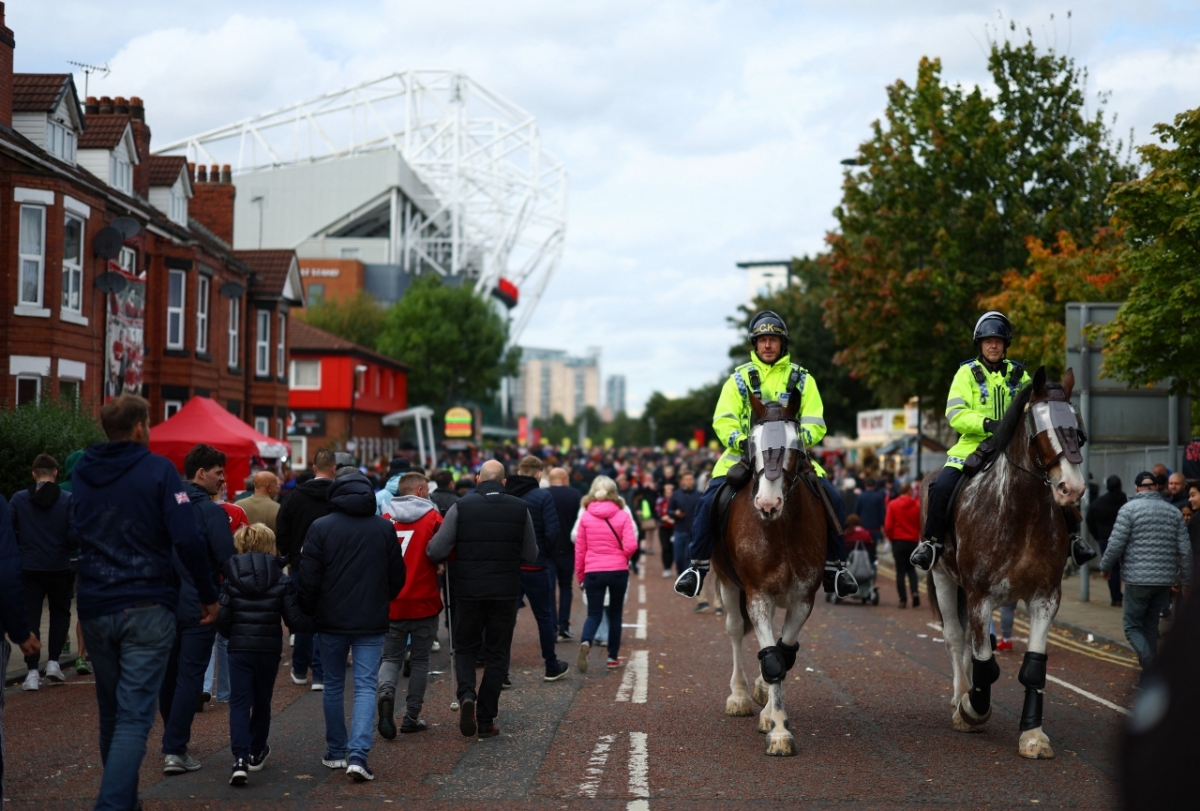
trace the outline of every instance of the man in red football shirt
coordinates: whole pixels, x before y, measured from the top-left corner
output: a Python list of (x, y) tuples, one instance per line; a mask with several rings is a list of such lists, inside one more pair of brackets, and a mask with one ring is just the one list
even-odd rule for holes
[(439, 616), (443, 606), (437, 579), (439, 567), (426, 557), (426, 547), (442, 523), (442, 516), (429, 497), (428, 479), (420, 473), (408, 472), (400, 477), (397, 495), (383, 508), (382, 515), (393, 523), (403, 552), (407, 574), (404, 586), (389, 608), (389, 628), (385, 641), (377, 688), (378, 729), (383, 738), (394, 739), (397, 729), (393, 716), (396, 685), (407, 648), (411, 653), (411, 668), (406, 711), (399, 728), (400, 733), (420, 732), (427, 728), (427, 722), (420, 718), (426, 688), (431, 649), (436, 636)]

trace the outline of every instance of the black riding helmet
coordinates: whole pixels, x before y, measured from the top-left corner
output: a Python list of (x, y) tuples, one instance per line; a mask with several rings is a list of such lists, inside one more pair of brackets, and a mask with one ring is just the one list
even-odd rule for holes
[(787, 354), (789, 334), (785, 321), (774, 311), (760, 311), (753, 316), (749, 325), (748, 340), (753, 350), (757, 338), (765, 336), (775, 336), (781, 338), (781, 356)]
[(1004, 341), (1006, 351), (1011, 344), (1013, 337), (1013, 329), (1010, 321), (1004, 314), (997, 311), (988, 311), (978, 320), (973, 333), (973, 342), (978, 350), (982, 340), (986, 338), (999, 338)]

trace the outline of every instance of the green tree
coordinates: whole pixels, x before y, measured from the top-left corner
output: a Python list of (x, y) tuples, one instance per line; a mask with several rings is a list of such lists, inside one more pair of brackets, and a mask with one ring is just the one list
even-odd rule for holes
[(873, 123), (872, 137), (858, 148), (858, 169), (846, 171), (842, 202), (835, 211), (840, 229), (829, 236), (832, 286), (829, 321), (843, 349), (837, 359), (870, 385), (881, 402), (896, 402), (914, 394), (941, 400), (957, 363), (973, 354), (971, 335), (982, 297), (996, 292), (1006, 271), (1027, 266), (1027, 236), (1052, 244), (1060, 231), (1085, 244), (1112, 216), (1106, 197), (1113, 184), (1136, 176), (1104, 122), (1104, 96), (1089, 117), (1086, 106), (1086, 72), (1071, 59), (1052, 52), (1039, 53), (1030, 40), (1021, 45), (1007, 41), (992, 44), (988, 64), (996, 89), (995, 96), (942, 81), (940, 60), (922, 58), (912, 87), (901, 79), (890, 87), (884, 120)]
[(311, 325), (368, 348), (376, 348), (376, 340), (383, 330), (385, 319), (385, 308), (367, 292), (359, 291), (356, 296), (341, 302), (329, 300), (323, 301), (296, 313), (300, 319)]
[(412, 368), (408, 382), (409, 401), (441, 408), (470, 401), (485, 402), (494, 396), (503, 377), (518, 374), (519, 348), (506, 348), (508, 329), (506, 322), (489, 303), (475, 295), (470, 285), (452, 286), (444, 284), (440, 276), (431, 273), (418, 277), (407, 290), (403, 298), (388, 308), (384, 324), (375, 345), (377, 350), (408, 363)]
[(682, 397), (669, 398), (659, 392), (654, 392), (646, 403), (642, 418), (648, 440), (650, 418), (655, 420), (655, 441), (660, 445), (672, 438), (685, 444), (691, 440), (696, 429), (703, 429), (707, 439), (713, 439), (712, 420), (718, 397), (725, 378), (692, 390)]
[[(870, 390), (864, 382), (853, 377), (846, 368), (833, 362), (838, 349), (833, 332), (825, 323), (825, 304), (834, 291), (829, 281), (828, 256), (817, 259), (806, 257), (793, 259), (791, 285), (770, 295), (756, 297), (751, 305), (741, 305), (738, 315), (728, 320), (744, 334), (754, 313), (763, 310), (773, 310), (783, 317), (789, 328), (789, 351), (793, 361), (802, 365), (817, 381), (824, 405), (825, 418), (829, 431), (852, 435), (856, 429), (856, 412), (874, 407), (874, 399)], [(751, 348), (743, 341), (732, 347), (729, 354), (736, 365), (746, 362)]]
[(1107, 347), (1104, 366), (1106, 373), (1135, 386), (1169, 381), (1173, 393), (1200, 395), (1200, 253), (1200, 108), (1177, 114), (1173, 124), (1158, 124), (1153, 128), (1163, 145), (1145, 145), (1138, 150), (1150, 170), (1146, 177), (1118, 185), (1109, 196), (1126, 228), (1128, 248), (1123, 259), (1138, 280), (1112, 323), (1106, 328)]
[(18, 490), (29, 486), (32, 480), (30, 476), (32, 462), (38, 454), (47, 453), (53, 456), (60, 465), (60, 476), (64, 471), (66, 456), (75, 451), (106, 440), (96, 420), (91, 415), (90, 410), (84, 410), (72, 403), (43, 399), (40, 403), (23, 405), (13, 410), (0, 410), (0, 491), (8, 498)]

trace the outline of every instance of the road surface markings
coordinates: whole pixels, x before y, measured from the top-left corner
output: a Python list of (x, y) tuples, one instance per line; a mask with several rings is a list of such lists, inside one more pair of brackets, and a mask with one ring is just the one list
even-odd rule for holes
[(603, 774), (604, 768), (607, 762), (611, 745), (615, 739), (615, 735), (607, 735), (600, 737), (594, 748), (586, 770), (587, 777), (579, 788), (579, 793), (583, 796), (592, 798), (596, 796)]
[(627, 665), (623, 679), (616, 696), (616, 702), (646, 703), (648, 692), (648, 651), (640, 650), (634, 652)]
[(647, 631), (648, 613), (646, 609), (639, 609), (637, 613), (637, 624), (635, 632), (635, 638), (643, 640), (647, 638)]
[(639, 584), (638, 589), (638, 604), (646, 604), (646, 588), (644, 584)]
[[(641, 732), (630, 732), (629, 781), (629, 793), (638, 798), (649, 798), (648, 760), (647, 733)], [(627, 804), (627, 811), (647, 811), (649, 807), (647, 799), (638, 799)]]
[(1083, 689), (1051, 675), (1047, 674), (1046, 679), (1051, 682), (1067, 688), (1077, 693), (1117, 712), (1124, 715), (1130, 715), (1129, 710)]

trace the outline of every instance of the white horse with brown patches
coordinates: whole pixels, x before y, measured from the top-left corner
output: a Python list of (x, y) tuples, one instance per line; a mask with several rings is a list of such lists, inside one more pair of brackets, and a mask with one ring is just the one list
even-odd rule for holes
[(1042, 726), (1043, 694), (1046, 682), (1047, 636), (1061, 600), (1062, 569), (1069, 549), (1069, 534), (1062, 508), (1072, 508), (1086, 488), (1080, 467), (1082, 431), (1069, 401), (1075, 378), (1069, 369), (1061, 386), (1047, 382), (1044, 368), (1038, 369), (1031, 383), (1015, 397), (995, 435), (996, 450), (986, 467), (964, 484), (954, 509), (953, 540), (931, 573), (953, 672), (953, 727), (962, 732), (979, 731), (991, 716), (990, 689), (1000, 672), (992, 652), (989, 629), (994, 608), (1019, 600), (1026, 600), (1030, 614), (1029, 644), (1018, 677), (1027, 690), (1020, 724), (1019, 755), (1030, 758), (1051, 758), (1055, 755)]

